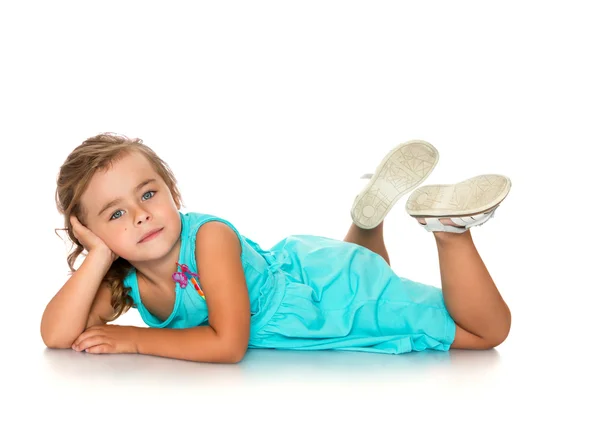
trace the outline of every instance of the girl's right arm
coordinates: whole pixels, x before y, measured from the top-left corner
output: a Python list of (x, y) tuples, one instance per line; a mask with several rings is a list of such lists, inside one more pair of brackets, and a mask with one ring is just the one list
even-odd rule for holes
[(77, 337), (89, 326), (106, 323), (102, 318), (113, 313), (110, 303), (110, 289), (102, 281), (113, 261), (113, 257), (109, 253), (98, 250), (90, 252), (82, 264), (47, 305), (41, 320), (41, 336), (46, 346), (50, 348), (70, 348)]

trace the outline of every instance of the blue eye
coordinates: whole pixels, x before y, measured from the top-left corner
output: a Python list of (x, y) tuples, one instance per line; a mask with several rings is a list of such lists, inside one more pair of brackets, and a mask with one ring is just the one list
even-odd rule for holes
[(122, 211), (123, 210), (118, 210), (117, 212), (113, 213), (113, 214), (109, 220), (117, 219), (121, 217), (121, 216), (116, 217), (116, 218), (114, 217), (115, 215), (116, 214)]
[[(157, 191), (149, 191), (143, 194), (145, 195), (142, 196), (142, 200), (146, 201), (152, 198), (156, 192)], [(109, 220), (113, 220), (122, 217), (122, 215), (115, 217), (116, 214), (121, 212), (124, 210), (118, 210), (111, 216)], [(146, 198), (145, 196), (149, 194), (153, 194), (150, 197)]]
[[(148, 199), (144, 199), (144, 196), (150, 193), (155, 193), (155, 191), (149, 191), (145, 193), (142, 197), (143, 200), (147, 200)], [(153, 196), (154, 195), (150, 196), (153, 197)]]

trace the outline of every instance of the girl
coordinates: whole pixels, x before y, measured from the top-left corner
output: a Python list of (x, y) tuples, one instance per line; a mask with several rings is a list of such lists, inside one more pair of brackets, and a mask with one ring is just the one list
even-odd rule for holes
[[(361, 193), (355, 198), (351, 212), (353, 223), (343, 241), (311, 235), (292, 235), (266, 250), (238, 231), (229, 221), (213, 215), (181, 212), (182, 200), (171, 169), (143, 141), (110, 134), (103, 134), (87, 139), (68, 156), (57, 178), (56, 202), (75, 250), (66, 259), (73, 274), (48, 304), (41, 319), (41, 337), (49, 348), (66, 348), (93, 353), (138, 353), (202, 362), (236, 363), (243, 359), (248, 347), (308, 350), (329, 349), (397, 354), (411, 351), (494, 348), (506, 339), (512, 317), (473, 243), (469, 229), (488, 221), (510, 190), (510, 179), (500, 175), (481, 175), (453, 185), (431, 185), (418, 188), (438, 163), (438, 151), (426, 141), (411, 141), (397, 146), (385, 156)], [(435, 236), (441, 271), (442, 289), (402, 278), (392, 271), (382, 235), (383, 219), (396, 202), (412, 189), (405, 210)], [(136, 308), (148, 327), (108, 325), (131, 307)], [(76, 271), (72, 265), (82, 252), (86, 259)]]

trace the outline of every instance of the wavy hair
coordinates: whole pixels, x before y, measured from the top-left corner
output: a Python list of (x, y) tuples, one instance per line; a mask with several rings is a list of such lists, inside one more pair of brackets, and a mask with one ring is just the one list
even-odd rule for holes
[[(60, 168), (57, 178), (55, 197), (57, 209), (64, 217), (64, 228), (60, 229), (67, 231), (68, 237), (76, 249), (67, 256), (67, 262), (72, 275), (75, 271), (74, 264), (80, 254), (86, 254), (84, 248), (74, 235), (72, 226), (70, 222), (70, 216), (75, 216), (80, 220), (85, 218), (86, 214), (81, 203), (81, 198), (94, 174), (98, 171), (105, 171), (126, 154), (138, 152), (145, 156), (159, 176), (163, 179), (169, 189), (177, 207), (181, 208), (182, 200), (175, 177), (169, 166), (149, 147), (139, 138), (130, 138), (118, 134), (107, 132), (87, 139), (70, 153)], [(129, 294), (131, 288), (125, 288), (123, 281), (132, 267), (128, 261), (119, 257), (112, 264), (102, 281), (109, 286), (111, 293), (112, 316), (105, 318), (108, 322), (114, 320), (124, 313), (132, 306), (133, 302)]]

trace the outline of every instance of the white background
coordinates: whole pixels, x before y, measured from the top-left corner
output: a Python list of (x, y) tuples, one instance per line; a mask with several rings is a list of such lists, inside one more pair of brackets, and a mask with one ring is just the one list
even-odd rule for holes
[[(261, 439), (393, 438), (498, 439), (522, 435), (598, 439), (597, 415), (598, 373), (598, 178), (599, 116), (598, 15), (592, 2), (409, 2), (303, 1), (230, 2), (5, 2), (0, 7), (0, 143), (2, 167), (2, 235), (1, 342), (2, 346), (1, 439), (57, 435), (64, 439), (154, 439), (184, 435), (196, 439), (257, 436)], [(241, 232), (267, 248), (289, 234), (316, 234), (342, 239), (349, 227), (352, 200), (365, 182), (358, 177), (373, 171), (382, 157), (398, 143), (417, 138), (431, 142), (440, 152), (440, 162), (425, 184), (452, 183), (483, 173), (500, 173), (512, 178), (512, 191), (490, 222), (473, 230), (474, 242), (513, 314), (511, 336), (494, 351), (392, 356), (356, 353), (253, 351), (238, 365), (208, 365), (144, 356), (84, 354), (45, 348), (38, 332), (43, 308), (67, 279), (67, 246), (53, 231), (64, 226), (54, 204), (55, 176), (68, 153), (86, 138), (107, 130), (141, 138), (170, 164), (179, 181), (187, 211), (210, 213), (229, 219)], [(386, 218), (385, 235), (394, 271), (406, 278), (441, 286), (434, 238), (405, 213), (403, 197)], [(142, 324), (136, 311), (131, 311), (116, 323)]]

